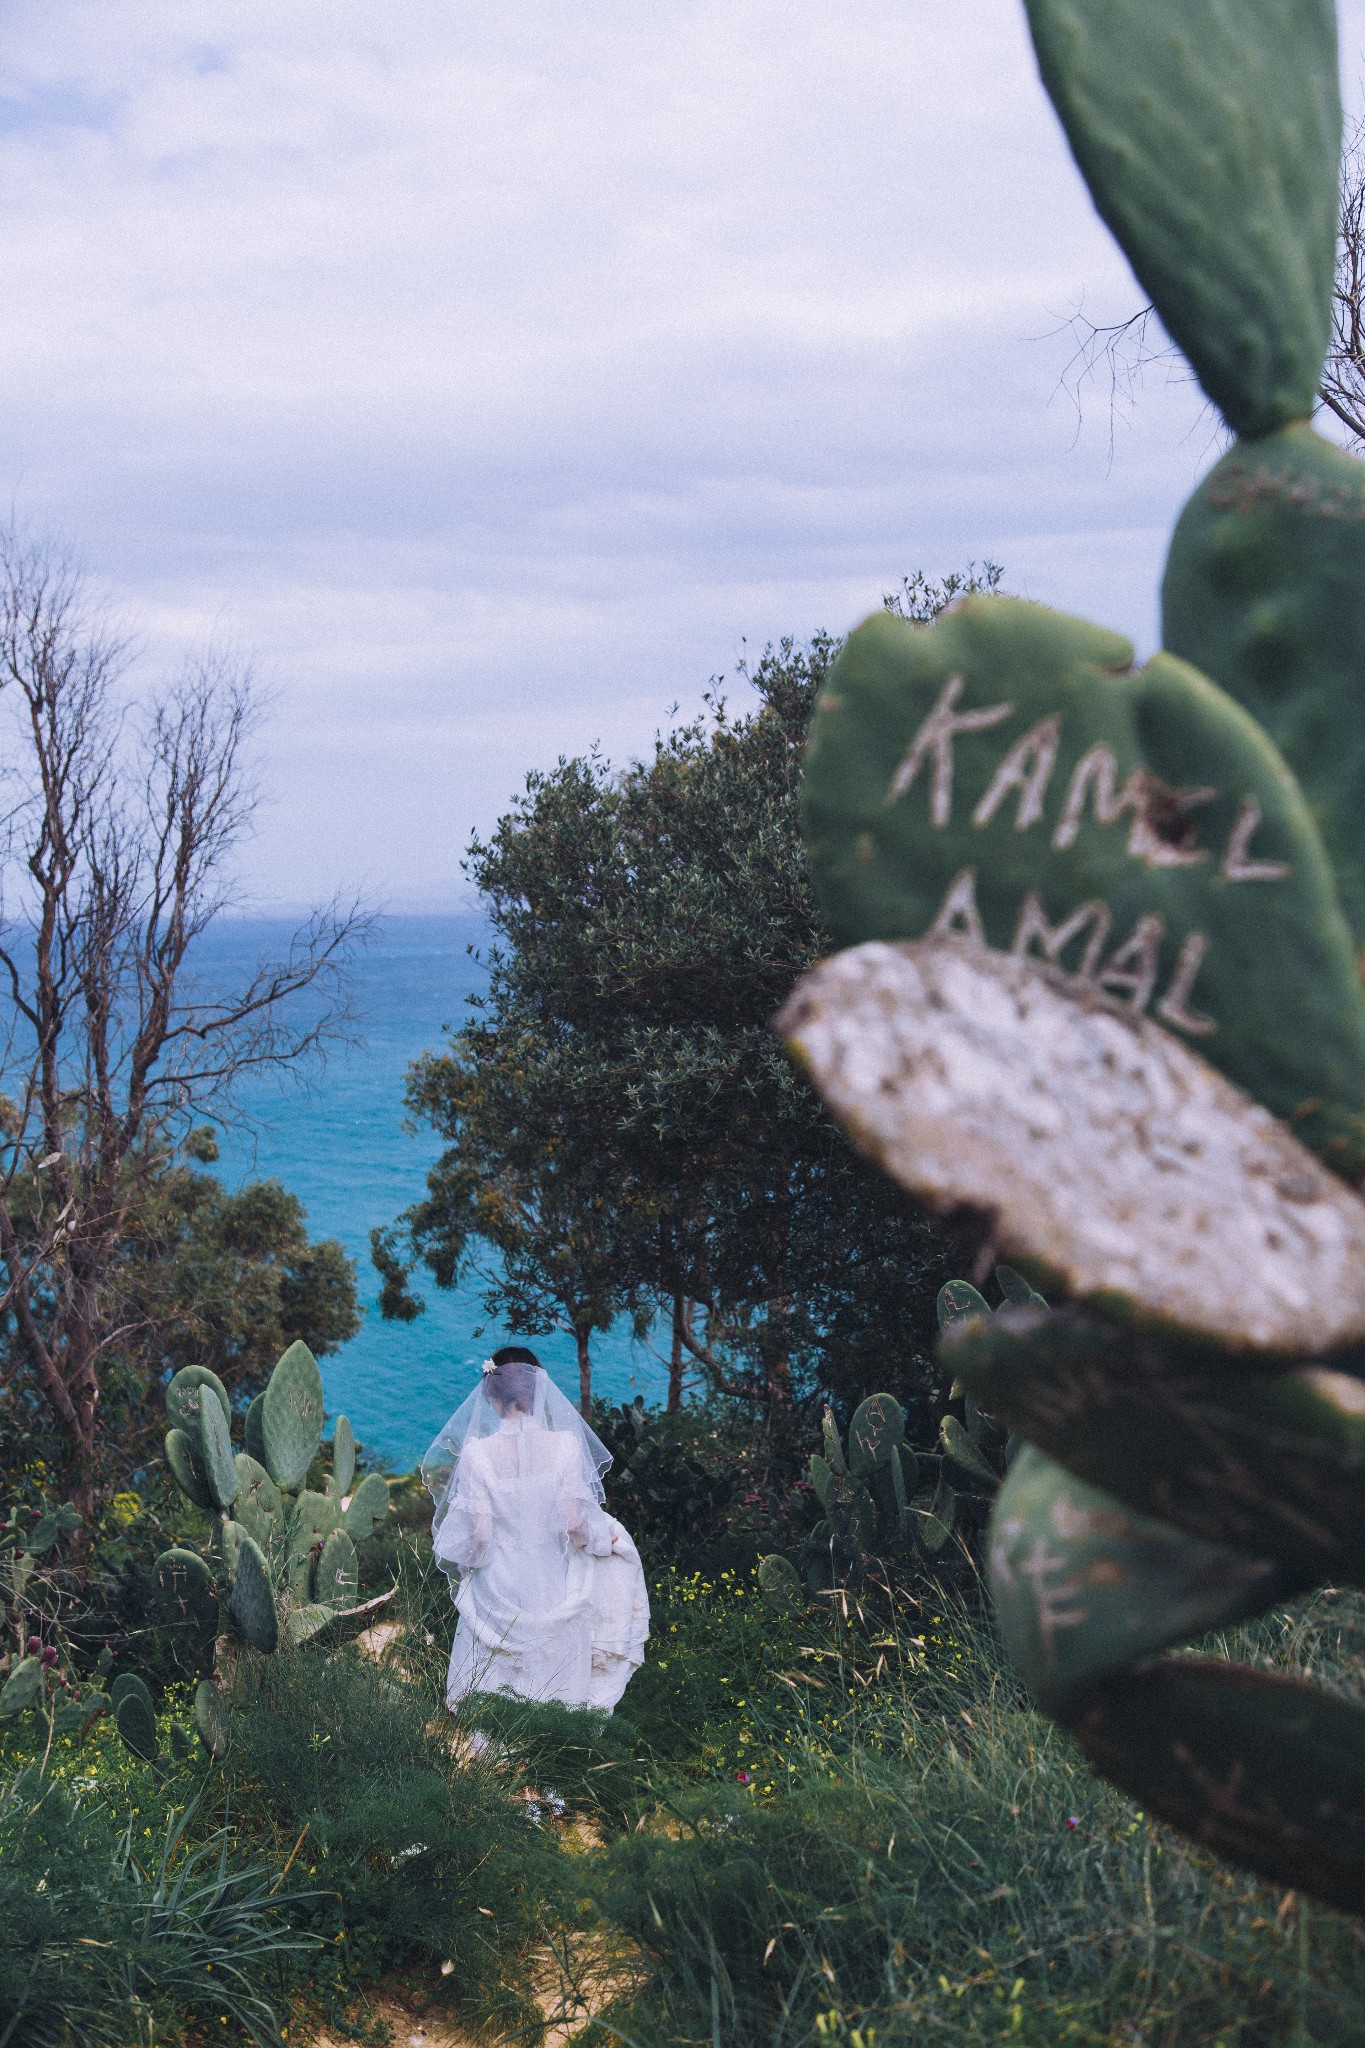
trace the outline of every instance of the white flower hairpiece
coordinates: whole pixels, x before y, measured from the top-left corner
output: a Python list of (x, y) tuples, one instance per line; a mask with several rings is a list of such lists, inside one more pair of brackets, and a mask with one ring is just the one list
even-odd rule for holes
[(491, 1357), (482, 1362), (481, 1372), (486, 1376), (496, 1371), (497, 1369), (495, 1362)]

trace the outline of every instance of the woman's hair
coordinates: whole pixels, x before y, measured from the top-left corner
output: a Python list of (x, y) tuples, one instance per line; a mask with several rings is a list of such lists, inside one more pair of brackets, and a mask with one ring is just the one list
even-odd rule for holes
[(484, 1387), (488, 1397), (502, 1414), (518, 1411), (529, 1415), (534, 1411), (536, 1377), (540, 1364), (534, 1353), (524, 1347), (510, 1346), (501, 1348), (492, 1354), (493, 1371), (485, 1376)]

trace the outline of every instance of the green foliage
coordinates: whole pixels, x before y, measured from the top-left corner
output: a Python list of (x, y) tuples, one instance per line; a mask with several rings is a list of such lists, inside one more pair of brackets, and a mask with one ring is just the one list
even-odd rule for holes
[(736, 1491), (734, 1475), (706, 1467), (688, 1448), (684, 1427), (675, 1419), (647, 1412), (640, 1396), (634, 1402), (595, 1410), (592, 1426), (613, 1457), (605, 1479), (608, 1509), (624, 1522), (645, 1553), (685, 1564), (696, 1564), (724, 1531), (726, 1510)]
[[(818, 1666), (798, 1648), (817, 1644), (818, 1616), (802, 1638), (781, 1640), (764, 1664), (727, 1633), (717, 1648), (736, 1672), (752, 1768), (740, 1779), (733, 1750), (708, 1773), (659, 1780), (655, 1812), (611, 1838), (585, 1874), (603, 1939), (626, 1937), (649, 1967), (606, 2016), (614, 2030), (645, 2048), (681, 2041), (931, 2044), (1156, 2042), (1175, 2048), (1294, 2040), (1354, 2041), (1365, 2028), (1355, 1922), (1256, 1883), (1173, 1836), (1091, 1772), (1071, 1741), (1021, 1699), (982, 1620), (941, 1608), (875, 1612)], [(1359, 1600), (1277, 1618), (1229, 1647), (1357, 1690), (1362, 1618)], [(667, 1649), (692, 1666), (709, 1665), (718, 1639), (708, 1614)], [(752, 1612), (754, 1638), (773, 1623)]]

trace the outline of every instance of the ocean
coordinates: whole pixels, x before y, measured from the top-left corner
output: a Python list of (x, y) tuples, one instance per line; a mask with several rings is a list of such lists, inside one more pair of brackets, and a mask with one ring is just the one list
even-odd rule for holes
[[(369, 1231), (392, 1221), (424, 1191), (424, 1175), (442, 1147), (435, 1133), (403, 1131), (403, 1086), (407, 1066), (423, 1050), (441, 1049), (444, 1027), (461, 1023), (467, 998), (483, 986), (484, 972), (468, 950), (486, 938), (486, 927), (476, 917), (385, 917), (359, 959), (353, 984), (362, 1042), (310, 1067), (296, 1079), (253, 1078), (239, 1093), (248, 1128), (220, 1130), (221, 1158), (215, 1170), (232, 1188), (252, 1177), (276, 1177), (302, 1200), (312, 1236), (338, 1238), (355, 1261), (364, 1321), (356, 1338), (320, 1362), (330, 1414), (345, 1412), (366, 1449), (399, 1470), (411, 1468), (478, 1377), (481, 1360), (510, 1334), (490, 1319), (480, 1300), (486, 1283), (472, 1273), (453, 1290), (441, 1290), (419, 1270), (412, 1285), (428, 1306), (414, 1323), (384, 1323), (377, 1306), (378, 1278), (370, 1262)], [(624, 1324), (593, 1340), (594, 1390), (612, 1399), (663, 1399), (667, 1365)], [(226, 983), (287, 942), (292, 922), (246, 918), (222, 921), (200, 942), (198, 970)], [(547, 1332), (528, 1338), (557, 1383), (576, 1401), (579, 1383), (573, 1340), (567, 1333)]]

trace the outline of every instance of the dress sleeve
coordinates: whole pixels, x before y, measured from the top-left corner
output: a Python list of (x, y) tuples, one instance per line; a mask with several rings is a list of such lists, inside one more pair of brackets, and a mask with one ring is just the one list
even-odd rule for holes
[(576, 1445), (565, 1441), (563, 1491), (566, 1527), (571, 1544), (599, 1558), (611, 1551), (611, 1525), (586, 1476)]
[(492, 1497), (487, 1467), (480, 1442), (474, 1441), (465, 1445), (456, 1476), (455, 1493), (434, 1535), (434, 1553), (440, 1565), (472, 1570), (484, 1562), (493, 1529)]

